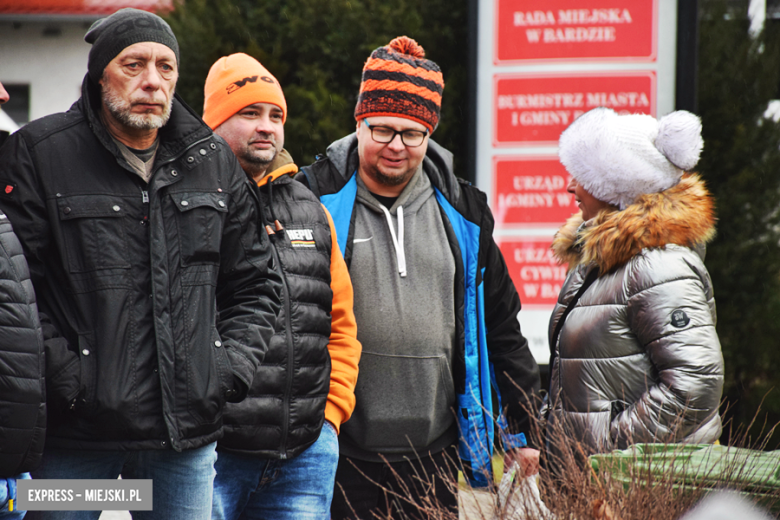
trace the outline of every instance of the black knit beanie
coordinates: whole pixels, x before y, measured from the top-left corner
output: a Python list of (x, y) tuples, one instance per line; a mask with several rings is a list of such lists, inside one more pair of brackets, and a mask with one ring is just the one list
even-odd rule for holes
[(162, 44), (169, 47), (176, 55), (177, 65), (179, 61), (179, 49), (177, 40), (170, 26), (160, 17), (152, 13), (132, 8), (124, 8), (105, 18), (96, 21), (87, 32), (84, 38), (86, 42), (92, 44), (88, 60), (88, 75), (97, 84), (101, 78), (105, 67), (125, 48), (138, 42), (153, 42)]

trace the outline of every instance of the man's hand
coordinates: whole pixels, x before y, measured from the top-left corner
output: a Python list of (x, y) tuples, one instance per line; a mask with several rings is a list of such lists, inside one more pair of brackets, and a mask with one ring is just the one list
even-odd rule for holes
[(528, 448), (519, 448), (517, 449), (510, 450), (505, 454), (504, 463), (505, 470), (510, 467), (515, 460), (521, 469), (523, 478), (539, 473), (539, 460), (540, 454), (539, 450)]

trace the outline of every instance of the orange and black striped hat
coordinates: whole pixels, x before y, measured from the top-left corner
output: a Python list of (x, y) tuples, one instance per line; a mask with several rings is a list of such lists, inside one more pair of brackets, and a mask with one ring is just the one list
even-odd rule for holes
[(376, 48), (364, 65), (358, 101), (355, 110), (355, 118), (359, 120), (373, 116), (391, 116), (402, 117), (422, 123), (432, 133), (438, 124), (444, 83), (440, 68), (432, 61), (425, 59), (425, 51), (416, 41), (405, 36), (394, 38), (387, 46)]

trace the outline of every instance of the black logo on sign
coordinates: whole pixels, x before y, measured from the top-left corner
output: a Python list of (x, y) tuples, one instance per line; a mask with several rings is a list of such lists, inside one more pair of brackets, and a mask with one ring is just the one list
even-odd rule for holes
[(253, 83), (257, 81), (258, 77), (257, 75), (249, 77), (246, 77), (229, 85), (227, 88), (227, 94), (229, 94), (244, 86), (248, 83)]
[(672, 312), (671, 318), (671, 322), (674, 327), (681, 328), (687, 326), (690, 322), (690, 320), (686, 313), (682, 309), (677, 309)]

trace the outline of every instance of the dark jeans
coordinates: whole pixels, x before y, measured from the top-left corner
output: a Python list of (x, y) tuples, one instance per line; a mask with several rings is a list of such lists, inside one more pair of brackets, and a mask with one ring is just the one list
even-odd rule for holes
[[(211, 516), (213, 483), (216, 474), (214, 465), (217, 458), (216, 441), (201, 447), (177, 452), (171, 449), (149, 450), (121, 450), (105, 451), (46, 448), (41, 465), (33, 474), (34, 479), (116, 479), (121, 473), (124, 478), (153, 480), (153, 511), (134, 511), (131, 516), (136, 520), (209, 520)], [(27, 520), (98, 520), (102, 511), (28, 511)]]
[(339, 450), (337, 434), (333, 426), (326, 421), (316, 442), (296, 457), (289, 459), (263, 459), (222, 451), (218, 452), (218, 458), (215, 466), (217, 474), (214, 484), (214, 496), (211, 520), (231, 520), (262, 519), (285, 520), (327, 520), (332, 497)]
[(368, 520), (376, 518), (409, 519), (429, 519), (433, 510), (447, 510), (457, 515), (457, 448), (453, 446), (438, 453), (411, 460), (389, 463), (364, 461), (340, 456), (336, 476), (336, 482), (331, 509), (332, 520)]

